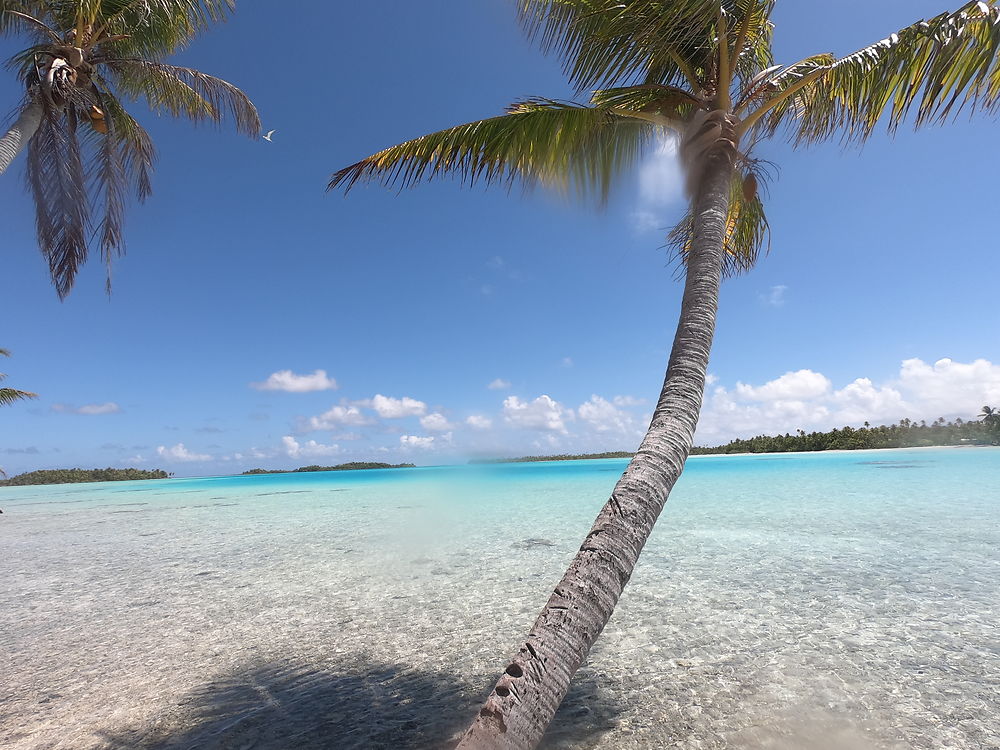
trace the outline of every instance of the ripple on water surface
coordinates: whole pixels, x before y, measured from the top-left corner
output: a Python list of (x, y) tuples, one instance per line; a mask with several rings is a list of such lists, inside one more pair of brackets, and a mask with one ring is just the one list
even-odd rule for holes
[[(0, 490), (0, 659), (0, 746), (7, 748), (435, 748), (464, 727), (575, 551), (625, 462), (596, 461), (492, 467), (229, 478)], [(1000, 562), (1000, 450), (967, 449), (704, 458), (690, 460), (624, 596), (545, 740), (549, 748), (804, 748), (854, 750), (897, 748), (997, 748), (1000, 735), (1000, 663), (996, 635)]]

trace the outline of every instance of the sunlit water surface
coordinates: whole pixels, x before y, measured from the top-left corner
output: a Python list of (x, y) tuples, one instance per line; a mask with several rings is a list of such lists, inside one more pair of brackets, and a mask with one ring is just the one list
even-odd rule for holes
[[(626, 463), (612, 460), (457, 469), (418, 469), (0, 489), (0, 748), (36, 748), (433, 748), (445, 746), (470, 719), (574, 553)], [(665, 511), (625, 594), (546, 739), (548, 748), (803, 748), (856, 750), (1000, 748), (1000, 449), (969, 449), (692, 458)]]

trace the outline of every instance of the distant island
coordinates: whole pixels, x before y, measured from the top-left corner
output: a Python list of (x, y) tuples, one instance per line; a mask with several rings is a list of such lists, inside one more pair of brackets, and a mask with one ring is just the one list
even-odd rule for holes
[(281, 474), (285, 473), (308, 472), (346, 471), (355, 470), (384, 469), (414, 468), (415, 464), (410, 463), (394, 464), (371, 462), (350, 462), (333, 466), (306, 466), (295, 469), (283, 470), (269, 470), (258, 468), (242, 472), (243, 475)]
[(929, 425), (924, 421), (916, 422), (906, 419), (888, 426), (871, 426), (867, 423), (861, 428), (844, 427), (826, 432), (806, 432), (799, 430), (794, 434), (737, 439), (717, 447), (693, 447), (691, 455), (746, 453), (771, 453), (840, 450), (855, 450), (968, 445), (994, 445), (1000, 442), (1000, 426), (995, 422), (954, 420), (950, 422), (940, 418)]
[(566, 454), (546, 456), (529, 456), (514, 458), (482, 459), (473, 459), (468, 462), (471, 464), (496, 464), (513, 463), (559, 461), (603, 459), (612, 459), (631, 458), (635, 453), (624, 451), (609, 452), (588, 454)]
[(159, 479), (167, 479), (170, 475), (163, 470), (117, 469), (111, 468), (86, 470), (76, 468), (72, 469), (40, 470), (17, 475), (8, 479), (0, 480), (0, 486), (50, 485), (55, 484), (104, 482), (115, 481), (129, 481)]

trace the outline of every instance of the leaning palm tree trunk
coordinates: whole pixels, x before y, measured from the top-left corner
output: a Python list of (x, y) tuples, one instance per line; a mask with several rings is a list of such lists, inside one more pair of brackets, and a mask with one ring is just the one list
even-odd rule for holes
[(32, 138), (38, 129), (43, 115), (43, 107), (40, 97), (32, 96), (28, 104), (21, 112), (17, 120), (8, 131), (0, 140), (0, 176), (4, 173), (20, 152)]
[(733, 167), (730, 155), (717, 148), (708, 159), (694, 207), (696, 230), (688, 258), (682, 309), (663, 387), (647, 434), (580, 549), (520, 648), (456, 750), (529, 750), (538, 744), (569, 688), (570, 681), (608, 621), (671, 490), (680, 475), (692, 444), (700, 410), (715, 325), (723, 261), (723, 251)]

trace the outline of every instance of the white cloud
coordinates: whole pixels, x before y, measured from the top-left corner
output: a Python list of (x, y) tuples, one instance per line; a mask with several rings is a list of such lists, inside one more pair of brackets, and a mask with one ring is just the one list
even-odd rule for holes
[(788, 288), (786, 285), (776, 285), (771, 287), (767, 293), (758, 294), (758, 298), (762, 304), (772, 307), (782, 307), (785, 303), (785, 294)]
[(441, 413), (431, 413), (421, 418), (420, 423), (423, 428), (429, 431), (438, 432), (444, 432), (452, 429), (455, 427), (448, 422), (447, 418)]
[(506, 422), (516, 427), (537, 430), (567, 433), (564, 418), (573, 419), (573, 412), (551, 398), (547, 395), (542, 395), (530, 402), (524, 402), (515, 396), (508, 397), (503, 403), (503, 409)]
[(208, 454), (199, 454), (190, 452), (181, 442), (169, 448), (162, 446), (157, 447), (157, 454), (165, 460), (183, 462), (199, 462), (210, 461), (213, 457)]
[(426, 437), (407, 435), (402, 435), (399, 439), (401, 447), (405, 449), (416, 449), (427, 450), (434, 447), (435, 441), (435, 437)]
[(398, 399), (377, 394), (367, 403), (381, 418), (393, 419), (414, 416), (420, 416), (426, 413), (427, 407), (425, 403), (408, 397)]
[(635, 397), (618, 395), (612, 399), (612, 403), (617, 406), (624, 407), (628, 407), (644, 405), (646, 403), (645, 399), (640, 399)]
[(754, 387), (737, 382), (736, 393), (743, 400), (762, 401), (771, 401), (792, 400), (816, 398), (825, 394), (830, 391), (832, 385), (828, 378), (820, 374), (807, 369), (790, 372), (759, 387)]
[(632, 415), (622, 410), (598, 395), (592, 395), (591, 399), (578, 407), (577, 412), (578, 417), (598, 433), (616, 432), (621, 433), (635, 432), (635, 421)]
[(493, 424), (492, 419), (483, 415), (471, 415), (465, 420), (466, 424), (476, 430), (487, 430), (491, 428)]
[(967, 364), (955, 362), (947, 357), (929, 365), (918, 359), (909, 359), (902, 362), (898, 387), (914, 401), (920, 402), (933, 417), (977, 413), (983, 405), (997, 405), (1000, 401), (1000, 366), (981, 358)]
[(487, 388), (491, 390), (506, 390), (510, 388), (512, 384), (508, 381), (500, 378), (497, 378), (488, 384)]
[(336, 429), (342, 426), (359, 426), (372, 424), (374, 420), (364, 414), (355, 406), (337, 405), (320, 415), (309, 418), (300, 425), (300, 430), (307, 431)]
[(137, 454), (123, 461), (126, 464), (136, 466), (146, 463), (148, 461), (141, 454)]
[(314, 440), (310, 440), (303, 444), (301, 444), (291, 436), (283, 436), (282, 441), (285, 453), (292, 458), (309, 458), (334, 456), (340, 453), (340, 449), (338, 445), (334, 444), (328, 445), (321, 444)]
[(572, 358), (567, 356), (562, 358), (560, 362), (560, 365), (565, 368), (571, 368), (574, 366), (574, 362)]
[(893, 423), (903, 418), (932, 421), (938, 417), (974, 419), (983, 405), (1000, 403), (1000, 366), (983, 359), (963, 364), (944, 358), (931, 365), (919, 359), (908, 359), (901, 363), (898, 376), (879, 385), (866, 376), (857, 378), (840, 389), (834, 389), (828, 378), (811, 370), (788, 373), (759, 387), (739, 383), (733, 391), (720, 386), (707, 395), (698, 432), (698, 444), (711, 444), (758, 434), (781, 434), (798, 430), (826, 430), (847, 425), (858, 426), (867, 421), (874, 425)]
[(298, 393), (312, 392), (330, 390), (336, 390), (338, 386), (335, 380), (328, 377), (325, 370), (317, 369), (312, 374), (302, 375), (295, 374), (290, 370), (283, 370), (273, 373), (263, 383), (251, 383), (251, 387), (259, 390)]
[(718, 382), (719, 380), (718, 376), (710, 373), (706, 375), (706, 387), (711, 386)]
[(669, 219), (668, 214), (672, 205), (682, 198), (684, 177), (677, 156), (677, 140), (672, 137), (665, 137), (660, 142), (657, 148), (639, 168), (639, 188), (638, 203), (632, 215), (633, 226), (634, 230), (641, 233), (660, 230), (672, 223)]
[(113, 402), (108, 402), (103, 404), (90, 404), (79, 407), (73, 407), (72, 405), (57, 403), (52, 405), (52, 410), (56, 412), (90, 416), (103, 415), (119, 413), (122, 411), (119, 405)]

